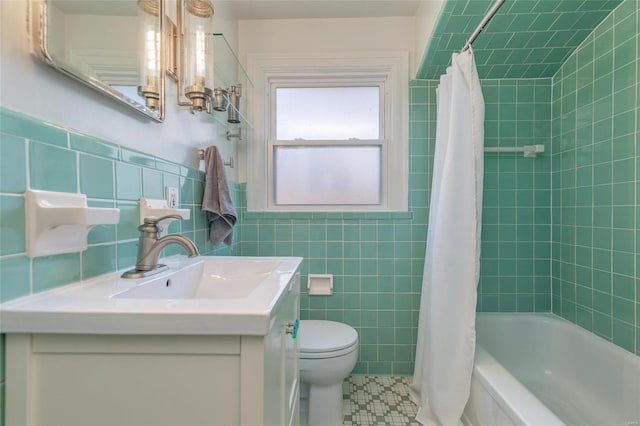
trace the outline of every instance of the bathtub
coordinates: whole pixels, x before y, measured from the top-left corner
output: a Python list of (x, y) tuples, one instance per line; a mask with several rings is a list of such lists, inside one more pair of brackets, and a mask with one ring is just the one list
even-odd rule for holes
[(553, 314), (526, 314), (482, 313), (477, 316), (477, 338), (476, 355), (469, 399), (461, 420), (468, 426), (529, 425), (542, 426), (572, 425), (615, 426), (640, 426), (640, 358)]

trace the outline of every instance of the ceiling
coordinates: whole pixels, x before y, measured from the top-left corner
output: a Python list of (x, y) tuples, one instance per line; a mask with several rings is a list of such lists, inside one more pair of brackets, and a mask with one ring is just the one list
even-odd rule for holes
[(417, 0), (214, 0), (214, 5), (223, 7), (230, 12), (232, 17), (236, 19), (299, 19), (332, 18), (386, 17), (415, 16), (421, 1)]
[[(415, 16), (421, 2), (431, 0), (212, 0), (215, 8), (224, 8), (235, 19), (291, 19), (381, 17)], [(126, 15), (135, 16), (137, 12), (136, 1), (132, 0), (55, 0), (56, 7), (65, 13), (84, 14), (117, 15)]]
[[(473, 43), (473, 49), (480, 78), (487, 79), (552, 77), (573, 51), (622, 0), (507, 0)], [(459, 52), (491, 6), (493, 0), (449, 0), (444, 4), (418, 73), (418, 79), (434, 79), (445, 73), (453, 52)]]

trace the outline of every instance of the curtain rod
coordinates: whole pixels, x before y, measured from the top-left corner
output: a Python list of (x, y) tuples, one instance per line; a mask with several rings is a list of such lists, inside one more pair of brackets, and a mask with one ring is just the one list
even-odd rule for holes
[(504, 2), (506, 0), (496, 0), (496, 1), (491, 8), (486, 14), (481, 22), (466, 42), (461, 51), (463, 52), (469, 49), (475, 40), (495, 14), (500, 7)]

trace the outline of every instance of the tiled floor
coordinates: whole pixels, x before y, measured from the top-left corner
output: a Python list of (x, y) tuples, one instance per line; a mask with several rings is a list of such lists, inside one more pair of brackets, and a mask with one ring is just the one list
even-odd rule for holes
[(372, 376), (354, 375), (348, 377), (343, 384), (343, 409), (344, 417), (343, 426), (421, 426), (415, 419), (417, 407), (411, 400), (409, 395), (408, 386), (411, 381), (411, 377), (401, 376)]

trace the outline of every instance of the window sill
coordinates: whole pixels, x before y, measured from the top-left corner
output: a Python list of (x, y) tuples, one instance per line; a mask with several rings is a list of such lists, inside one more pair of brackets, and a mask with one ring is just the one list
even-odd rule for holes
[(405, 212), (242, 212), (242, 219), (255, 220), (261, 219), (270, 220), (413, 220), (413, 211), (407, 211)]

